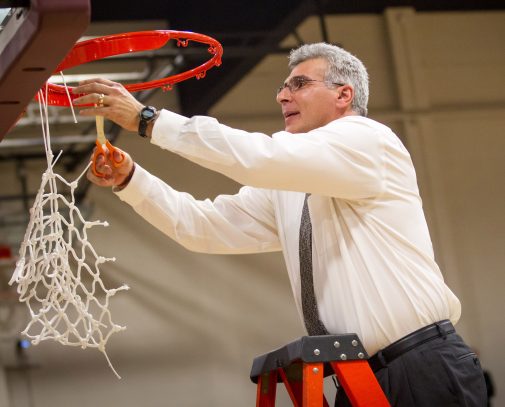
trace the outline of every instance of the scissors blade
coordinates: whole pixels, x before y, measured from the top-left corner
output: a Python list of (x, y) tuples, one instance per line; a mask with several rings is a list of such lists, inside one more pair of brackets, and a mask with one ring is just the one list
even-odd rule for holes
[(106, 140), (105, 134), (104, 131), (104, 117), (102, 116), (96, 116), (97, 141), (98, 140), (101, 145), (105, 144)]

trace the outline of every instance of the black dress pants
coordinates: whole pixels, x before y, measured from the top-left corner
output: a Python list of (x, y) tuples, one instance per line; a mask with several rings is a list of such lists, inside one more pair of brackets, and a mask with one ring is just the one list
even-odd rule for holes
[[(460, 336), (455, 333), (451, 333), (444, 337), (440, 337), (420, 345), (395, 359), (385, 367), (375, 372), (377, 379), (390, 403), (394, 407), (487, 407), (487, 397), (485, 381), (479, 360), (476, 355), (464, 342)], [(341, 387), (339, 386), (335, 403), (335, 407), (346, 407), (351, 406), (350, 402)]]

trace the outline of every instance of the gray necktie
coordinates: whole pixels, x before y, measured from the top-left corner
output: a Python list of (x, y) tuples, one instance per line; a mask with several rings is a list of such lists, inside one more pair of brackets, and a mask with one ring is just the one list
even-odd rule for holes
[(310, 194), (306, 194), (303, 207), (300, 227), (299, 242), (300, 275), (301, 283), (301, 295), (304, 320), (307, 331), (310, 336), (319, 335), (326, 335), (328, 332), (323, 324), (320, 320), (314, 290), (312, 264), (312, 229), (308, 205), (308, 198)]

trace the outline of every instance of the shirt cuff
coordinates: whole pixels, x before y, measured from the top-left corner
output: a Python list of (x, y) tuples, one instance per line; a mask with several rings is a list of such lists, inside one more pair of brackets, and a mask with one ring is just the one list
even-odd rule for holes
[(180, 133), (182, 128), (189, 119), (186, 117), (170, 111), (162, 109), (157, 119), (154, 124), (151, 136), (151, 143), (166, 149), (169, 149), (177, 144)]
[(132, 177), (129, 182), (124, 188), (120, 190), (117, 188), (113, 187), (113, 192), (123, 201), (133, 206), (138, 206), (145, 197), (147, 195), (150, 188), (151, 182), (150, 174), (144, 169), (136, 163), (135, 166), (135, 170)]

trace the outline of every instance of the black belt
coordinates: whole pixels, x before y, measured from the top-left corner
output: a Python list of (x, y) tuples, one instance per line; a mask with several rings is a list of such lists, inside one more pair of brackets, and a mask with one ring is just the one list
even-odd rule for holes
[(395, 342), (378, 352), (368, 359), (371, 369), (375, 372), (385, 367), (395, 359), (412, 349), (422, 344), (439, 337), (444, 337), (447, 335), (455, 332), (455, 328), (449, 320), (444, 320), (419, 329)]

